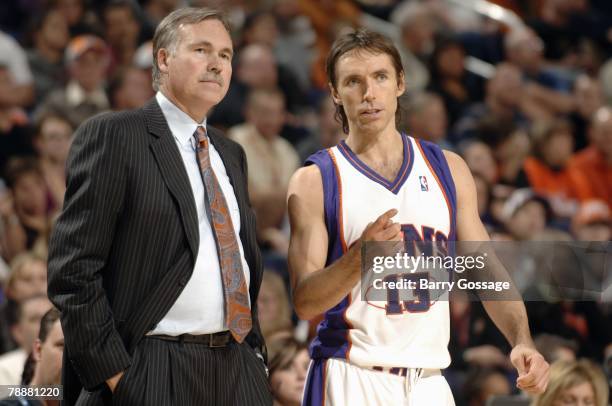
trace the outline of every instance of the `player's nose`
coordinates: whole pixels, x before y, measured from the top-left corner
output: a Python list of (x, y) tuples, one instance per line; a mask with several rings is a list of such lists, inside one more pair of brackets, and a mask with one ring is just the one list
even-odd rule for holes
[(368, 78), (366, 81), (365, 86), (365, 90), (364, 95), (363, 97), (365, 102), (370, 102), (376, 99), (375, 94), (374, 88), (374, 84), (372, 80)]

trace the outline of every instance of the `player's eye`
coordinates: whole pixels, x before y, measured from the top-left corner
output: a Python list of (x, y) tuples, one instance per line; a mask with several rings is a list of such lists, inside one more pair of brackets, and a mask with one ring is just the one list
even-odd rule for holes
[(386, 75), (388, 74), (381, 73), (377, 75), (377, 79), (380, 80), (386, 80), (388, 76)]

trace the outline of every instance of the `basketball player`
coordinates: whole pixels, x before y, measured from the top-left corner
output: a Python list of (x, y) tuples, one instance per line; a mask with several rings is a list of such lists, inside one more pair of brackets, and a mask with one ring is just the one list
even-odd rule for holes
[[(303, 399), (303, 405), (454, 405), (452, 394), (440, 371), (449, 365), (449, 301), (438, 301), (423, 308), (373, 306), (360, 298), (361, 242), (368, 241), (426, 240), (438, 242), (452, 240), (486, 241), (490, 239), (477, 214), (475, 185), (469, 170), (461, 158), (434, 145), (399, 133), (396, 127), (397, 98), (405, 91), (404, 73), (397, 50), (386, 37), (366, 31), (358, 31), (339, 38), (333, 46), (326, 62), (332, 96), (348, 137), (335, 147), (315, 153), (291, 180), (288, 193), (291, 233), (289, 260), (295, 309), (300, 318), (308, 319), (325, 314), (310, 349), (312, 358)], [(510, 357), (519, 374), (517, 386), (529, 393), (540, 393), (545, 389), (548, 379), (548, 364), (533, 347), (523, 302), (489, 302), (484, 303), (485, 309), (513, 347)]]

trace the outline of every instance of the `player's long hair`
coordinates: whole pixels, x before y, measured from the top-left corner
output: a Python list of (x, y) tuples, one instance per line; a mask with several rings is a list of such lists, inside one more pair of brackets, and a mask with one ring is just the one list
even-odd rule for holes
[[(354, 50), (360, 50), (370, 52), (374, 54), (385, 54), (389, 55), (395, 68), (397, 81), (400, 82), (400, 78), (404, 77), (404, 71), (400, 56), (397, 49), (389, 38), (381, 34), (364, 29), (360, 29), (353, 32), (343, 35), (335, 41), (326, 60), (326, 70), (330, 85), (335, 89), (337, 84), (336, 69), (337, 62), (341, 56)], [(340, 105), (336, 104), (336, 118), (342, 125), (344, 133), (348, 135), (349, 129), (348, 120), (344, 108)], [(401, 121), (401, 114), (399, 97), (395, 117), (397, 126)]]

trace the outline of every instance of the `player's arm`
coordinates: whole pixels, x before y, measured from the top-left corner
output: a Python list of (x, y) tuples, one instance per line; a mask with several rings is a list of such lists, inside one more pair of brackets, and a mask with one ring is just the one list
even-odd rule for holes
[[(312, 165), (298, 170), (291, 179), (288, 190), (288, 207), (291, 230), (288, 259), (295, 311), (301, 319), (308, 320), (330, 309), (340, 302), (359, 281), (361, 261), (360, 252), (361, 246), (360, 242), (356, 243), (339, 259), (329, 266), (325, 267), (328, 243), (328, 235), (324, 217), (324, 200), (322, 178), (318, 166)], [(360, 240), (401, 240), (400, 225), (390, 220), (398, 212), (394, 209), (386, 212), (367, 227)]]
[[(529, 329), (527, 316), (524, 304), (521, 300), (504, 301), (498, 300), (490, 300), (482, 302), (487, 313), (509, 342), (513, 349), (510, 357), (512, 362), (519, 372), (518, 387), (532, 393), (539, 393), (543, 392), (548, 381), (548, 365), (544, 359), (535, 349)], [(490, 238), (478, 214), (476, 187), (470, 171), (463, 159), (453, 152), (445, 151), (444, 153), (450, 168), (457, 194), (457, 210), (456, 217), (457, 239), (463, 241), (489, 241)]]

